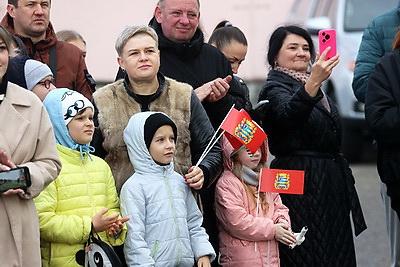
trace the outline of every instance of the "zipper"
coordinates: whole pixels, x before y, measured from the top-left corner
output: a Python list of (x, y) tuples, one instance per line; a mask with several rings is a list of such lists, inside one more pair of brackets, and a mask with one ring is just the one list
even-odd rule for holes
[(182, 249), (180, 240), (179, 236), (180, 236), (179, 226), (177, 222), (176, 213), (176, 209), (175, 204), (173, 198), (172, 192), (169, 183), (168, 178), (165, 173), (166, 173), (166, 169), (164, 168), (163, 174), (164, 178), (164, 182), (166, 186), (168, 194), (169, 200), (170, 205), (172, 214), (174, 221), (176, 233), (176, 241), (178, 248), (178, 261), (177, 265), (181, 265), (180, 264), (182, 257)]

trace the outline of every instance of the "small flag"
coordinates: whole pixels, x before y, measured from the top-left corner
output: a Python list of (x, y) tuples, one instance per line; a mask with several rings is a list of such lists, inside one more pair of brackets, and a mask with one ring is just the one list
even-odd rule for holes
[(238, 150), (243, 144), (248, 149), (254, 154), (260, 146), (267, 136), (261, 127), (257, 123), (253, 121), (248, 113), (243, 109), (239, 111), (234, 108), (232, 108), (221, 126), (221, 129), (225, 130), (225, 134), (235, 150)]
[(304, 171), (296, 170), (291, 170), (269, 169), (263, 168), (260, 172), (260, 192), (272, 192), (288, 194), (303, 194), (304, 186)]

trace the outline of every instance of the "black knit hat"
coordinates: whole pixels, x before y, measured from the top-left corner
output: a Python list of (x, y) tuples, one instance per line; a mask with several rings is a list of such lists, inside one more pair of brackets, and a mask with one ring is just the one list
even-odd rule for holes
[(147, 119), (144, 126), (144, 139), (147, 149), (149, 149), (152, 140), (155, 133), (161, 126), (168, 125), (172, 127), (174, 134), (174, 139), (176, 142), (177, 136), (177, 128), (175, 124), (168, 116), (163, 113), (155, 113), (151, 115), (147, 118)]

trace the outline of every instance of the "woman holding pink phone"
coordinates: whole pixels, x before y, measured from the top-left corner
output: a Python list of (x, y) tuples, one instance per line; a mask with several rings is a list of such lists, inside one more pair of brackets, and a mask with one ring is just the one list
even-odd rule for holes
[(269, 166), (274, 169), (305, 170), (304, 195), (281, 194), (282, 203), (289, 208), (293, 232), (299, 232), (305, 226), (309, 227), (304, 243), (292, 249), (280, 244), (281, 266), (356, 266), (356, 260), (350, 216), (350, 211), (352, 212), (356, 236), (360, 234), (366, 227), (351, 171), (346, 160), (341, 153), (341, 126), (338, 110), (332, 101), (321, 89), (321, 84), (328, 79), (340, 59), (337, 54), (327, 60), (327, 55), (332, 47), (325, 49), (320, 55), (316, 55), (311, 37), (307, 31), (297, 26), (281, 26), (273, 32), (270, 38), (267, 59), (271, 67), (266, 83), (260, 92), (259, 101), (268, 100), (261, 110), (262, 125), (268, 136), (270, 152), (276, 157)]

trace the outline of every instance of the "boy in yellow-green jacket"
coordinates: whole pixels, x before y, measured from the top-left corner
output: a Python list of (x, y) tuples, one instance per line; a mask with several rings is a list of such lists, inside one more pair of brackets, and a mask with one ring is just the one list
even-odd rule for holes
[(113, 246), (121, 245), (124, 241), (126, 234), (124, 223), (129, 218), (120, 218), (119, 209), (119, 202), (111, 170), (105, 161), (100, 158), (90, 154), (94, 149), (89, 145), (94, 132), (93, 116), (94, 108), (90, 101), (78, 92), (67, 89), (58, 89), (50, 92), (46, 97), (43, 103), (48, 111), (53, 126), (60, 158), (62, 162), (62, 169), (58, 178), (49, 185), (35, 200), (40, 222), (41, 252), (43, 266), (79, 266), (75, 258), (76, 253), (83, 248), (85, 243), (88, 239), (91, 231), (96, 231), (103, 241)]

